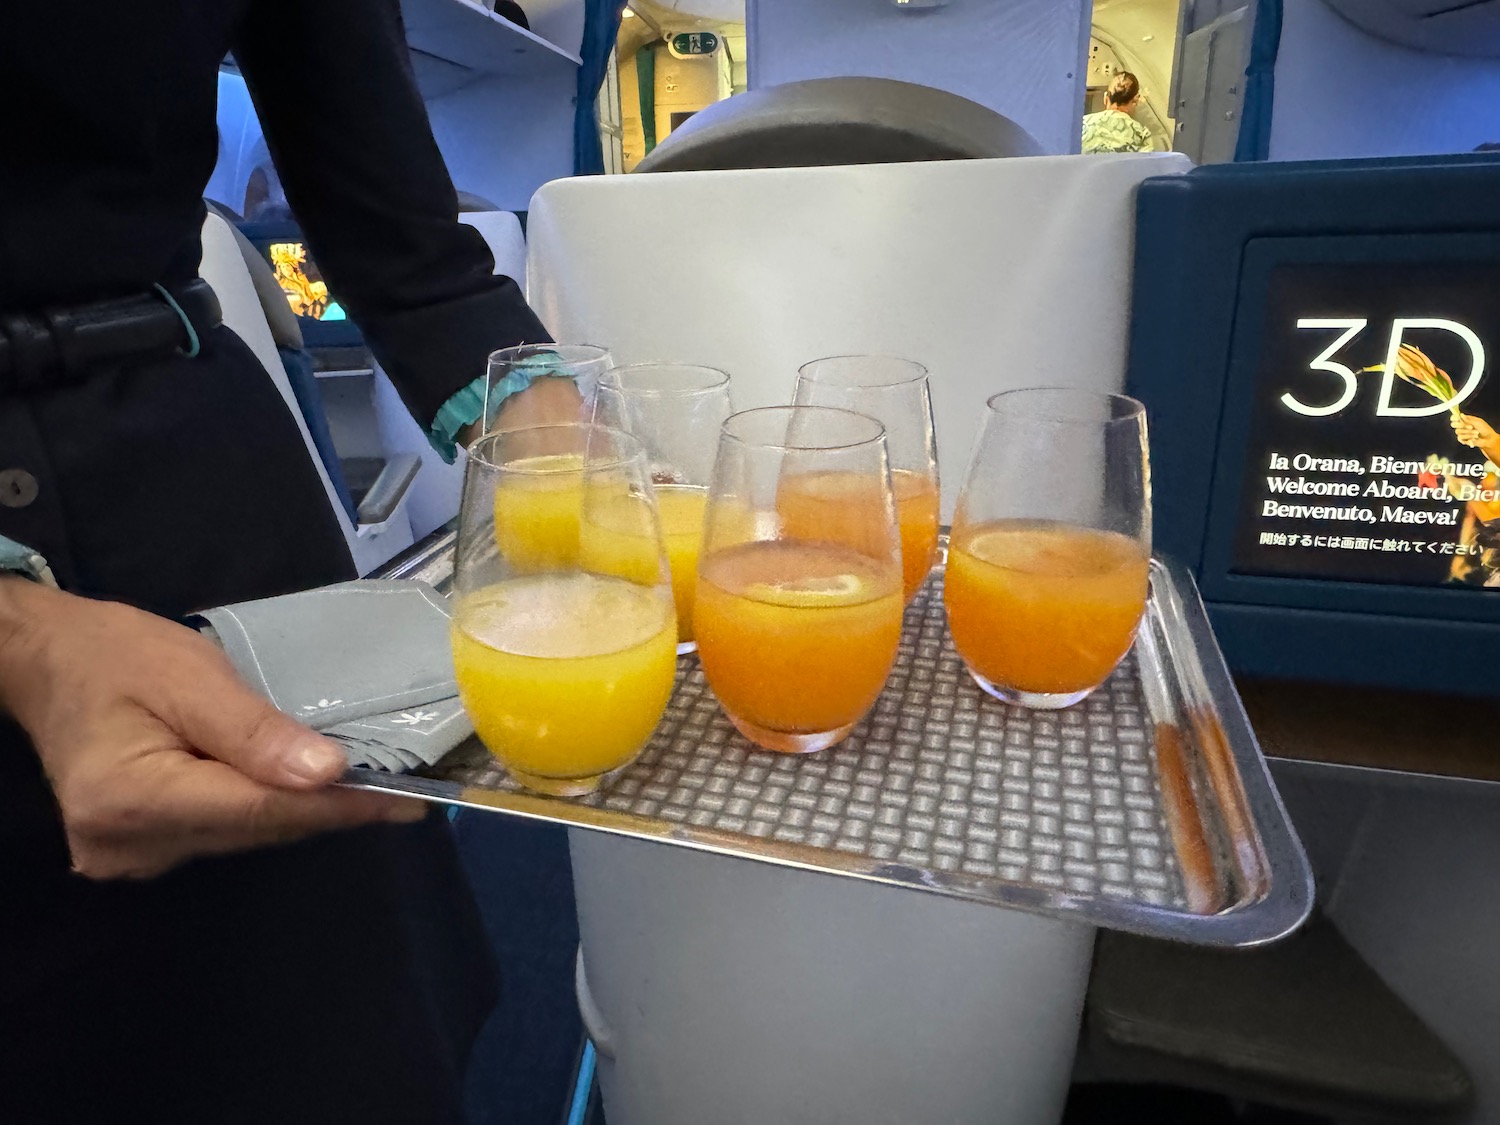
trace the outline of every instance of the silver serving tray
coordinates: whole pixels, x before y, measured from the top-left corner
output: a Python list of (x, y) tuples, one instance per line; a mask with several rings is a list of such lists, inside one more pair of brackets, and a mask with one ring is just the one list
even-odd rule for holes
[[(843, 744), (814, 755), (794, 756), (760, 751), (736, 732), (720, 711), (694, 657), (680, 658), (674, 696), (642, 757), (588, 798), (548, 798), (521, 790), (476, 740), (469, 740), (431, 769), (403, 775), (354, 768), (346, 784), (931, 892), (1152, 936), (1216, 946), (1254, 946), (1295, 931), (1312, 908), (1312, 874), (1227, 672), (1190, 574), (1166, 560), (1153, 560), (1150, 603), (1134, 651), (1104, 686), (1083, 703), (1059, 712), (1034, 712), (1001, 704), (980, 691), (965, 672), (947, 633), (941, 595), (942, 565), (907, 609), (897, 664), (873, 712)], [(452, 535), (447, 533), (388, 569), (386, 576), (422, 579), (443, 590), (451, 580)]]

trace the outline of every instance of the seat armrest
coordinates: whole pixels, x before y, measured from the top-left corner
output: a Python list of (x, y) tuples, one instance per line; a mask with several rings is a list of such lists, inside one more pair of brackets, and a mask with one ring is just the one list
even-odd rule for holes
[(414, 453), (396, 455), (388, 461), (363, 498), (357, 509), (357, 523), (361, 526), (383, 523), (391, 517), (405, 495), (421, 467), (421, 459)]

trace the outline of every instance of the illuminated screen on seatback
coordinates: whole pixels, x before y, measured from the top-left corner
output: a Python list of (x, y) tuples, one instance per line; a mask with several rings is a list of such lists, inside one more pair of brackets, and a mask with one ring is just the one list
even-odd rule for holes
[(1428, 265), (1287, 263), (1272, 269), (1245, 455), (1245, 481), (1233, 543), (1233, 572), (1249, 575), (1331, 579), (1500, 592), (1500, 373), (1500, 265), (1472, 261)]
[(299, 241), (271, 241), (265, 245), (264, 252), (273, 268), (277, 282), (296, 315), (323, 321), (345, 320), (346, 315), (341, 305), (331, 297), (320, 272), (308, 253), (305, 244)]

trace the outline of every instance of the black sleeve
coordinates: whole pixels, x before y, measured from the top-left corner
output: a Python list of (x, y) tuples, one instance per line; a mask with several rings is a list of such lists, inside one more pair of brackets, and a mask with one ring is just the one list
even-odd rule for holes
[(513, 280), (493, 274), (494, 260), (479, 232), (458, 222), (456, 194), (432, 133), (409, 65), (398, 0), (252, 0), (232, 50), (249, 88), (289, 202), (305, 232), (313, 256), (419, 422), (426, 427), (447, 398), (484, 372), (487, 353), (502, 346), (550, 339)]

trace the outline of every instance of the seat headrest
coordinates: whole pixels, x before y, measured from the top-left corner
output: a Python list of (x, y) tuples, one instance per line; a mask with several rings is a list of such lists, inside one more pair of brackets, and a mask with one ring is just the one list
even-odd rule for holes
[(1043, 149), (1027, 131), (1005, 116), (961, 96), (922, 85), (881, 78), (839, 77), (800, 81), (740, 94), (705, 108), (673, 132), (637, 165), (636, 172), (817, 166), (1040, 155)]

